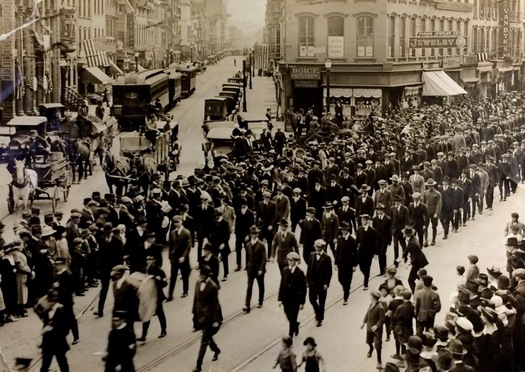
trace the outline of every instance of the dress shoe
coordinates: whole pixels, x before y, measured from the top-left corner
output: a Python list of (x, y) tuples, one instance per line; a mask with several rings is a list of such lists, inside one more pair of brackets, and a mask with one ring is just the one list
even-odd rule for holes
[(443, 236), (443, 240), (445, 240), (449, 237), (446, 235), (445, 235)]
[(236, 272), (241, 271), (241, 267), (240, 266), (236, 266), (238, 267), (235, 269)]
[(392, 355), (391, 358), (394, 359), (401, 360), (403, 359), (401, 355), (396, 353), (397, 354)]
[(322, 321), (317, 321), (316, 326), (317, 327), (321, 327), (322, 325)]
[(173, 300), (173, 296), (171, 295), (169, 295), (166, 300), (166, 302), (174, 301)]
[(297, 324), (294, 334), (295, 332), (295, 336), (298, 336), (299, 332), (299, 330), (300, 322), (297, 322)]
[(219, 350), (218, 348), (217, 351), (216, 350), (212, 359), (212, 361), (214, 361), (218, 360), (218, 357), (221, 352), (220, 348)]
[(203, 370), (199, 367), (195, 367), (192, 371), (193, 372), (200, 372)]
[(77, 338), (78, 339), (74, 339), (72, 343), (74, 345), (78, 344), (79, 343), (79, 339)]
[(367, 358), (370, 358), (372, 355), (372, 351), (368, 351), (367, 354)]
[(368, 289), (368, 287), (366, 286), (362, 289), (365, 291), (369, 290)]
[(385, 340), (385, 342), (389, 342), (390, 341), (390, 337), (388, 335)]
[(75, 295), (79, 297), (81, 297), (85, 296), (85, 293), (83, 292), (77, 292)]
[(5, 319), (6, 324), (8, 322), (17, 322), (18, 320), (12, 315), (8, 315)]
[(382, 363), (378, 362), (376, 368), (380, 370), (382, 369)]
[(182, 294), (181, 297), (182, 298), (184, 298), (188, 296), (188, 292), (187, 294), (186, 292)]
[(165, 330), (161, 331), (161, 332), (158, 338), (164, 338), (167, 334), (166, 330)]
[(251, 309), (249, 306), (244, 306), (242, 310), (247, 313), (250, 313)]
[(431, 246), (435, 246), (435, 241), (432, 241), (431, 244)]
[(141, 337), (136, 339), (137, 342), (144, 342), (146, 341), (146, 337), (144, 336)]
[(225, 277), (224, 276), (222, 280), (223, 282), (227, 281), (228, 277), (226, 276)]
[(257, 308), (262, 308), (263, 306), (262, 302), (261, 304), (260, 302), (257, 306)]
[(429, 245), (426, 241), (423, 246), (426, 247), (430, 246)]
[(101, 311), (95, 311), (94, 314), (96, 316), (99, 318), (103, 317), (103, 312)]
[(348, 300), (344, 300), (343, 303), (344, 307), (345, 306), (348, 304)]

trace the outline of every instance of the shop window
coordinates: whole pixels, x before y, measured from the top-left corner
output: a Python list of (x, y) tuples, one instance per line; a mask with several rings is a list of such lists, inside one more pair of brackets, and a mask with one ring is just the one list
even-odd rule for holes
[(299, 57), (315, 57), (314, 48), (314, 40), (315, 42), (314, 33), (314, 17), (308, 16), (304, 16), (299, 18)]
[(357, 57), (373, 57), (374, 55), (373, 24), (374, 19), (370, 16), (364, 16), (357, 18)]

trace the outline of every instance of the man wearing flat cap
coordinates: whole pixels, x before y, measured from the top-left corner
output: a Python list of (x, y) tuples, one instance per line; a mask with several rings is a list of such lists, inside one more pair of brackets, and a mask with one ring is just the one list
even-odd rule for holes
[(322, 233), (322, 237), (326, 244), (325, 251), (329, 246), (335, 255), (335, 245), (339, 231), (339, 220), (338, 216), (334, 212), (332, 203), (327, 201), (323, 207), (323, 213), (321, 221)]
[(108, 222), (104, 225), (103, 230), (104, 235), (100, 241), (99, 250), (99, 272), (101, 284), (101, 291), (99, 296), (98, 309), (95, 313), (98, 317), (102, 317), (112, 271), (115, 266), (123, 264), (124, 249), (122, 241), (113, 234), (114, 229), (111, 223)]
[(303, 309), (306, 297), (307, 286), (305, 274), (298, 266), (298, 262), (300, 261), (300, 256), (295, 252), (290, 252), (286, 257), (288, 266), (284, 268), (281, 278), (278, 295), (279, 306), (283, 306), (286, 315), (289, 322), (289, 331), (288, 333), (290, 337), (297, 336), (299, 333), (299, 323), (297, 320), (299, 311)]
[(308, 207), (306, 212), (306, 216), (300, 223), (301, 231), (300, 235), (299, 242), (302, 246), (303, 250), (303, 257), (306, 263), (309, 260), (310, 253), (314, 251), (313, 242), (318, 239), (322, 238), (322, 230), (320, 221), (315, 217), (316, 213), (316, 209), (312, 207)]
[(271, 260), (273, 263), (277, 257), (277, 263), (282, 274), (283, 270), (287, 265), (286, 257), (288, 253), (293, 252), (299, 253), (299, 247), (295, 236), (288, 228), (288, 220), (282, 219), (279, 224), (279, 229), (275, 234), (272, 242), (271, 249)]
[(306, 200), (302, 196), (302, 190), (297, 187), (292, 190), (292, 197), (290, 200), (290, 211), (291, 227), (291, 231), (295, 233), (296, 228), (300, 221), (305, 218), (307, 206)]
[(409, 204), (408, 208), (409, 214), (409, 224), (415, 229), (418, 236), (419, 242), (421, 247), (423, 247), (424, 241), (424, 232), (426, 228), (427, 223), (426, 223), (428, 216), (427, 209), (426, 205), (422, 203), (421, 198), (421, 193), (415, 191), (412, 195), (413, 202)]
[(250, 228), (254, 225), (255, 221), (255, 215), (253, 211), (248, 207), (248, 200), (242, 197), (239, 201), (240, 206), (235, 212), (235, 241), (236, 261), (237, 267), (235, 271), (241, 271), (242, 249), (245, 248), (246, 241), (250, 233)]
[(326, 245), (326, 241), (319, 239), (314, 242), (315, 252), (311, 253), (309, 258), (307, 272), (306, 276), (309, 290), (309, 299), (314, 309), (317, 324), (317, 328), (321, 326), (324, 319), (325, 304), (328, 287), (329, 287), (332, 275), (332, 265), (331, 258), (325, 253)]

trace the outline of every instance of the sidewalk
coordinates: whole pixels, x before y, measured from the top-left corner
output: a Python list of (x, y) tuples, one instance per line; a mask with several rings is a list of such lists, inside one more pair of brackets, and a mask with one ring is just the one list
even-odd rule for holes
[[(276, 118), (277, 108), (277, 103), (275, 97), (275, 85), (271, 77), (264, 77), (254, 76), (252, 79), (252, 89), (249, 89), (249, 83), (246, 90), (247, 106), (247, 112), (257, 114), (264, 116), (268, 108), (270, 108), (272, 117), (274, 119)], [(284, 121), (273, 120), (273, 123), (275, 128), (279, 127), (284, 130)]]

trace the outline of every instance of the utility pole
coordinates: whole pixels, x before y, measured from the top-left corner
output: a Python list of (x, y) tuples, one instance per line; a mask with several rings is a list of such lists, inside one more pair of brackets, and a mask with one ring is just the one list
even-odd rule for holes
[(243, 112), (246, 112), (247, 110), (246, 91), (246, 87), (247, 83), (246, 78), (246, 59), (243, 59)]

